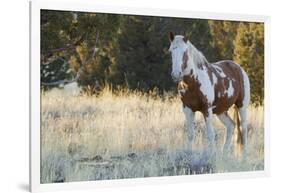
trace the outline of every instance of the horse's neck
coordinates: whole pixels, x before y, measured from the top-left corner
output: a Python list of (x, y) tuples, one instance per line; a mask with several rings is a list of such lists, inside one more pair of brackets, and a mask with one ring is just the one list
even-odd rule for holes
[(209, 64), (207, 60), (203, 54), (199, 51), (196, 48), (193, 44), (190, 43), (192, 42), (187, 42), (187, 49), (189, 52), (189, 56), (192, 61), (193, 65), (192, 65), (195, 70), (197, 69), (195, 68), (203, 69), (201, 68), (208, 67)]
[(187, 84), (195, 83), (199, 83), (201, 84), (205, 81), (207, 76), (209, 76), (208, 73), (209, 67), (210, 67), (208, 63), (203, 63), (199, 65), (195, 64), (189, 65), (184, 74), (184, 82)]
[(208, 62), (201, 52), (199, 52), (189, 41), (187, 44), (187, 50), (189, 51), (188, 56), (189, 54), (189, 62), (186, 68), (183, 73), (184, 76), (186, 76), (186, 81), (196, 81), (201, 83), (205, 81), (203, 80), (206, 80), (206, 76), (208, 76), (208, 71), (210, 67), (209, 63)]

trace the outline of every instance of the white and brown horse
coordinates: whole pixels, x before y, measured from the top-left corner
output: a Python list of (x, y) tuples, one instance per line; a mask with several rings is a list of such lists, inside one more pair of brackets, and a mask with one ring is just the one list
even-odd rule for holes
[[(247, 151), (247, 107), (250, 101), (250, 85), (248, 76), (241, 66), (229, 60), (225, 60), (210, 64), (202, 53), (196, 49), (186, 37), (179, 35), (174, 36), (171, 32), (169, 36), (171, 44), (169, 50), (172, 56), (172, 72), (171, 74), (174, 81), (178, 82), (178, 90), (181, 96), (183, 107), (183, 111), (186, 118), (188, 138), (188, 143), (190, 147), (193, 139), (194, 119), (194, 115), (197, 110), (202, 113), (205, 120), (209, 144), (208, 145), (214, 149), (214, 139), (215, 141), (214, 130), (212, 124), (213, 114), (216, 114), (219, 119), (225, 126), (227, 130), (226, 140), (223, 149), (224, 154), (228, 152), (235, 126), (235, 124), (228, 114), (228, 109), (233, 105), (237, 106), (236, 110), (239, 110), (240, 118), (237, 116), (238, 123), (240, 122), (242, 129), (242, 140), (245, 154)], [(239, 123), (237, 128), (241, 129)]]

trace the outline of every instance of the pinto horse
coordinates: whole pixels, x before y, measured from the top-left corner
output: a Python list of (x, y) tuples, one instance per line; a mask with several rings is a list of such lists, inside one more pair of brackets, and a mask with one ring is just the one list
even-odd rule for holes
[[(214, 63), (209, 63), (202, 53), (196, 49), (194, 45), (186, 37), (179, 35), (175, 35), (170, 32), (169, 37), (171, 43), (169, 50), (172, 56), (172, 71), (171, 75), (174, 81), (178, 83), (178, 89), (183, 105), (183, 111), (186, 117), (188, 141), (188, 145), (192, 150), (192, 144), (194, 129), (194, 117), (196, 110), (203, 114), (206, 126), (208, 142), (209, 142), (208, 146), (214, 151), (214, 139), (215, 141), (214, 129), (212, 125), (213, 114), (216, 114), (219, 119), (225, 126), (227, 130), (226, 138), (223, 150), (224, 153), (228, 153), (235, 126), (235, 123), (228, 114), (228, 109), (235, 104), (237, 116), (237, 125), (241, 135), (244, 153), (247, 153), (247, 107), (250, 102), (250, 84), (248, 76), (241, 66), (229, 60), (225, 60)], [(242, 133), (240, 129), (240, 124), (241, 122)], [(240, 119), (239, 121), (238, 110), (240, 115)]]

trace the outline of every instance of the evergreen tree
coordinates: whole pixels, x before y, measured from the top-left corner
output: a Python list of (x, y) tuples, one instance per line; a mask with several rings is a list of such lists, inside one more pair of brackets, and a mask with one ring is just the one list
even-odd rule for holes
[(161, 30), (161, 18), (154, 17), (132, 16), (125, 16), (125, 20), (122, 27), (118, 42), (119, 46), (119, 51), (115, 68), (116, 73), (114, 78), (112, 79), (122, 85), (126, 85), (133, 89), (149, 90), (156, 87), (160, 89), (169, 89), (173, 84), (169, 77), (170, 77), (170, 65), (168, 49), (169, 42), (168, 41), (167, 33), (159, 33)]
[(162, 90), (168, 90), (174, 88), (174, 84), (170, 78), (171, 66), (170, 54), (168, 52), (170, 43), (168, 39), (168, 33), (172, 30), (175, 34), (184, 35), (188, 35), (191, 42), (200, 50), (205, 54), (207, 58), (212, 61), (216, 58), (210, 43), (212, 37), (211, 36), (209, 26), (207, 20), (172, 18), (151, 17), (135, 16), (125, 16), (125, 17), (118, 43), (120, 51), (118, 55), (118, 59), (116, 65), (116, 76), (119, 83), (127, 84), (132, 88), (141, 88), (145, 90), (152, 89), (156, 87)]
[(249, 23), (241, 22), (238, 28), (237, 35), (234, 42), (235, 47), (234, 54), (234, 59), (237, 63), (241, 64), (247, 73), (250, 79), (251, 89), (251, 99), (253, 103), (258, 104), (262, 104), (264, 96), (264, 25), (261, 23)]
[[(78, 80), (81, 85), (93, 85), (97, 80), (101, 82), (103, 81), (108, 73), (111, 58), (111, 52), (116, 36), (119, 27), (120, 17), (115, 15), (109, 14), (81, 13), (83, 12), (70, 12), (47, 10), (41, 10), (41, 66), (46, 73), (46, 68), (44, 68), (48, 61), (53, 61), (57, 59), (62, 58), (67, 61), (67, 66), (72, 70), (76, 72), (85, 64), (86, 60), (90, 60), (85, 67), (83, 75)], [(65, 75), (55, 70), (59, 70), (58, 62), (52, 62), (47, 65), (49, 70), (50, 70), (58, 76), (52, 78), (55, 80), (61, 80), (65, 79)], [(99, 32), (98, 51), (93, 59), (90, 54), (96, 42), (97, 33)], [(44, 79), (44, 81), (51, 81), (48, 79)], [(42, 73), (40, 77), (45, 77)]]
[(217, 60), (221, 60), (226, 59), (232, 60), (234, 55), (234, 47), (233, 42), (236, 36), (237, 32), (238, 24), (240, 23), (233, 21), (227, 21), (209, 20), (208, 22), (210, 27), (210, 31), (212, 35), (212, 38), (211, 43), (213, 48), (216, 52), (217, 58), (218, 56)]

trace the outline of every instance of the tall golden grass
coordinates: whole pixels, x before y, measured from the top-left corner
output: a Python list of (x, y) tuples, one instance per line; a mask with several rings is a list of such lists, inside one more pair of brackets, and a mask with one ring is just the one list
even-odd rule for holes
[[(247, 171), (263, 169), (264, 151), (264, 131), (263, 106), (257, 107), (250, 106), (248, 110), (249, 136), (249, 156), (247, 162), (237, 158), (236, 145), (232, 146), (232, 155), (225, 160), (207, 161), (211, 166), (202, 167), (202, 171), (191, 168), (203, 159), (201, 152), (204, 152), (205, 127), (203, 119), (200, 113), (196, 114), (194, 146), (194, 153), (189, 154), (184, 151), (187, 138), (184, 115), (181, 109), (182, 105), (178, 96), (167, 95), (162, 97), (153, 92), (146, 94), (141, 92), (124, 89), (114, 93), (109, 87), (105, 87), (98, 96), (89, 95), (85, 92), (75, 96), (58, 89), (41, 93), (41, 112), (41, 183), (72, 181), (92, 180), (173, 175), (200, 173)], [(216, 130), (218, 152), (220, 151), (224, 142), (225, 128), (216, 118), (213, 123)], [(185, 159), (189, 156), (193, 166), (187, 170), (177, 166), (179, 159)], [(232, 142), (235, 144), (235, 135)]]

